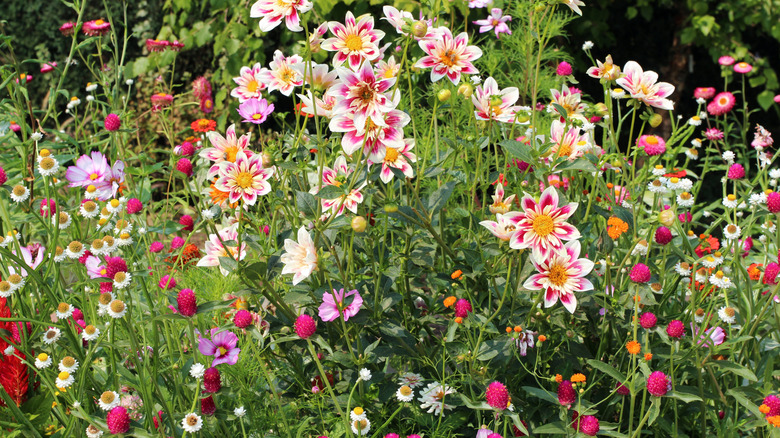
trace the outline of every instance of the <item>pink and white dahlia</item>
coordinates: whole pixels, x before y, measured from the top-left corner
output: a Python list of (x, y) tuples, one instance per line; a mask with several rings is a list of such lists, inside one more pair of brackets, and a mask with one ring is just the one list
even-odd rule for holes
[(376, 76), (382, 77), (387, 79), (394, 78), (398, 78), (400, 70), (400, 64), (396, 61), (394, 56), (390, 56), (390, 57), (387, 61), (383, 60), (378, 61), (375, 65), (375, 72)]
[(383, 10), (385, 17), (381, 18), (387, 20), (396, 30), (400, 35), (409, 36), (407, 30), (411, 29), (412, 31), (416, 30), (413, 27), (417, 21), (424, 22), (428, 25), (425, 33), (423, 36), (419, 36), (412, 34), (415, 39), (418, 40), (434, 39), (438, 34), (437, 29), (432, 26), (432, 20), (425, 20), (421, 13), (419, 20), (416, 20), (410, 12), (406, 11), (401, 11), (391, 6), (384, 6)]
[(484, 33), (493, 30), (497, 38), (500, 38), (500, 33), (504, 33), (511, 35), (512, 33), (507, 24), (507, 22), (512, 20), (512, 17), (508, 15), (502, 15), (502, 10), (499, 8), (491, 8), (491, 15), (485, 19), (472, 22), (479, 26), (479, 33)]
[(343, 132), (341, 143), (345, 153), (350, 155), (363, 148), (363, 152), (371, 162), (378, 163), (384, 160), (386, 153), (386, 148), (402, 148), (404, 144), (404, 134), (403, 129), (411, 120), (408, 114), (402, 111), (394, 109), (382, 114), (382, 125), (375, 124), (371, 119), (367, 119), (364, 128), (357, 128), (354, 118), (354, 114), (348, 113), (342, 113), (333, 117), (330, 124), (331, 132)]
[(482, 51), (477, 46), (468, 46), (468, 36), (465, 31), (454, 37), (448, 28), (442, 27), (437, 29), (438, 37), (432, 40), (419, 40), (419, 45), (427, 56), (422, 57), (414, 66), (418, 68), (432, 68), (430, 81), (435, 82), (444, 77), (448, 77), (453, 84), (459, 84), (461, 74), (477, 74), (478, 71), (471, 62), (482, 56)]
[(199, 152), (199, 156), (205, 159), (211, 160), (214, 164), (209, 172), (209, 178), (212, 178), (217, 173), (219, 164), (223, 162), (235, 162), (239, 151), (250, 157), (254, 154), (248, 148), (251, 134), (247, 133), (237, 138), (235, 130), (235, 125), (231, 125), (226, 132), (226, 136), (224, 137), (216, 131), (212, 131), (206, 134), (207, 138), (213, 147), (205, 148)]
[(517, 87), (510, 87), (500, 90), (494, 78), (490, 77), (482, 84), (478, 85), (471, 97), (475, 108), (475, 115), (478, 120), (494, 120), (506, 123), (512, 123), (515, 118), (515, 114), (518, 107), (513, 105), (517, 102), (519, 95), (519, 91)]
[(577, 203), (570, 203), (559, 207), (559, 198), (556, 190), (551, 185), (542, 192), (539, 202), (535, 201), (531, 195), (524, 196), (520, 202), (522, 210), (521, 215), (514, 218), (516, 221), (517, 231), (510, 241), (510, 247), (514, 249), (531, 248), (542, 257), (536, 261), (544, 260), (557, 251), (562, 250), (564, 241), (570, 241), (580, 238), (579, 230), (566, 221), (577, 209)]
[(298, 32), (303, 30), (300, 24), (300, 13), (304, 13), (308, 11), (313, 7), (313, 3), (309, 0), (259, 0), (250, 7), (250, 17), (255, 18), (262, 17), (259, 23), (260, 29), (264, 32), (268, 32), (278, 26), (284, 20), (288, 29), (294, 32)]
[(346, 61), (352, 70), (357, 70), (364, 60), (373, 61), (380, 57), (378, 42), (386, 35), (383, 31), (374, 29), (374, 17), (368, 14), (362, 15), (356, 19), (352, 13), (347, 11), (344, 25), (334, 21), (328, 23), (329, 28), (334, 36), (322, 42), (321, 47), (327, 51), (337, 52), (333, 57), (333, 66), (340, 66)]
[(667, 99), (675, 90), (674, 86), (665, 82), (658, 82), (658, 74), (653, 71), (643, 71), (642, 67), (634, 61), (628, 61), (623, 68), (624, 76), (616, 80), (616, 83), (625, 89), (634, 98), (641, 101), (646, 104), (653, 107), (666, 110), (673, 110), (674, 104), (671, 100)]
[(586, 107), (581, 101), (581, 92), (577, 89), (573, 87), (571, 88), (564, 84), (560, 91), (556, 89), (550, 89), (552, 97), (552, 103), (559, 105), (566, 111), (566, 114), (560, 114), (558, 109), (551, 105), (553, 111), (557, 112), (563, 117), (565, 117), (570, 120), (574, 119), (578, 119), (583, 122), (589, 122), (589, 121), (584, 114)]
[(604, 62), (597, 60), (597, 65), (589, 68), (586, 73), (591, 77), (598, 79), (614, 80), (619, 78), (621, 72), (620, 67), (614, 64), (611, 55), (607, 55)]
[(411, 151), (415, 144), (414, 138), (406, 138), (401, 148), (389, 147), (385, 147), (385, 158), (381, 161), (382, 167), (380, 174), (380, 179), (385, 183), (389, 183), (394, 175), (392, 169), (397, 169), (401, 171), (406, 178), (414, 178), (414, 171), (409, 162), (416, 162), (416, 156)]
[(310, 276), (313, 271), (317, 268), (318, 257), (316, 248), (311, 237), (303, 226), (297, 232), (298, 242), (291, 239), (285, 239), (284, 245), (285, 251), (281, 256), (280, 260), (284, 265), (282, 270), (282, 274), (294, 274), (292, 284), (296, 285)]
[(269, 92), (276, 90), (286, 96), (290, 96), (294, 87), (303, 85), (303, 77), (302, 70), (304, 65), (303, 60), (299, 55), (293, 55), (286, 58), (280, 50), (275, 50), (273, 60), (269, 65), (269, 69), (265, 70), (260, 73), (261, 80), (267, 87)]
[(504, 214), (511, 210), (515, 197), (514, 193), (505, 199), (504, 200), (505, 192), (503, 183), (499, 182), (496, 186), (495, 192), (492, 196), (493, 202), (489, 207), (489, 211), (493, 214)]
[(219, 165), (218, 178), (214, 186), (218, 190), (228, 193), (229, 203), (236, 203), (240, 200), (244, 201), (245, 205), (254, 205), (258, 197), (268, 193), (272, 190), (268, 180), (273, 174), (273, 170), (264, 168), (262, 162), (262, 156), (257, 154), (248, 157), (243, 151), (237, 153), (235, 163), (224, 162)]
[(247, 246), (245, 242), (241, 242), (241, 250), (236, 246), (224, 246), (225, 242), (238, 242), (237, 223), (227, 228), (221, 230), (216, 234), (209, 234), (209, 239), (205, 244), (204, 253), (206, 254), (198, 261), (197, 266), (202, 267), (219, 267), (222, 274), (226, 277), (229, 273), (222, 266), (219, 258), (226, 257), (239, 261), (245, 259)]
[[(349, 194), (342, 195), (333, 199), (321, 199), (324, 214), (328, 215), (328, 210), (337, 216), (343, 214), (344, 210), (346, 209), (356, 214), (358, 205), (363, 202), (363, 196), (361, 190), (366, 184), (365, 182), (357, 188), (352, 189)], [(341, 155), (335, 161), (333, 168), (325, 167), (322, 173), (322, 187), (333, 185), (339, 187), (343, 185), (346, 181), (347, 176), (352, 173), (352, 169), (348, 168), (345, 157)], [(317, 194), (319, 191), (317, 187), (312, 187), (311, 194)]]
[(496, 221), (488, 221), (490, 220), (481, 221), (479, 224), (486, 228), (496, 237), (504, 241), (509, 241), (517, 230), (516, 223), (521, 219), (522, 213), (516, 212), (508, 212), (506, 213), (500, 213), (496, 214)]
[(593, 284), (584, 277), (591, 272), (594, 266), (592, 261), (579, 257), (581, 249), (580, 242), (575, 240), (566, 243), (561, 251), (554, 251), (548, 255), (543, 254), (535, 247), (531, 260), (538, 272), (527, 279), (523, 287), (530, 290), (545, 290), (544, 300), (546, 309), (552, 306), (559, 300), (570, 313), (574, 313), (577, 303), (575, 292), (593, 290)]
[(260, 99), (262, 90), (266, 89), (266, 84), (262, 81), (263, 73), (266, 69), (257, 62), (252, 68), (244, 66), (240, 69), (240, 73), (238, 77), (234, 77), (233, 80), (238, 86), (231, 90), (231, 96), (237, 98), (241, 104), (249, 99)]
[(332, 118), (333, 114), (333, 110), (337, 102), (336, 97), (328, 94), (323, 94), (322, 97), (313, 97), (312, 92), (308, 89), (306, 95), (300, 94), (297, 95), (301, 101), (301, 105), (300, 112), (307, 115)]
[(86, 187), (90, 185), (94, 185), (99, 182), (104, 180), (111, 171), (106, 158), (101, 152), (93, 152), (89, 155), (83, 155), (76, 161), (76, 165), (68, 167), (65, 177), (69, 182), (69, 187)]
[(581, 16), (582, 15), (582, 11), (580, 10), (579, 6), (585, 6), (585, 3), (580, 0), (560, 0), (561, 2), (567, 6), (574, 12)]
[(316, 53), (320, 51), (323, 37), (326, 33), (328, 29), (328, 23), (324, 22), (314, 29), (310, 35), (309, 40), (309, 47), (312, 53)]
[(573, 160), (582, 155), (589, 145), (587, 134), (582, 134), (581, 129), (573, 125), (569, 125), (569, 129), (566, 129), (567, 125), (559, 120), (554, 120), (551, 126), (550, 140), (554, 143), (551, 149), (552, 156), (566, 158), (569, 160)]
[[(356, 129), (365, 129), (367, 120), (371, 119), (375, 125), (381, 126), (385, 124), (384, 115), (398, 105), (398, 99), (393, 99), (386, 93), (395, 82), (395, 78), (377, 78), (371, 64), (367, 63), (355, 72), (345, 68), (337, 68), (340, 81), (327, 90), (329, 94), (336, 96), (338, 101), (334, 110), (334, 114), (341, 114), (352, 113), (353, 122)], [(330, 124), (331, 130), (338, 126), (338, 122), (333, 119)]]

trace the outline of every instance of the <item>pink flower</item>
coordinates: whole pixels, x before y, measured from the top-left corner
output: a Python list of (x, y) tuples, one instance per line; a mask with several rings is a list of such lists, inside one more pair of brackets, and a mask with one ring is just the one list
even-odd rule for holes
[(773, 146), (773, 140), (770, 132), (766, 130), (763, 126), (757, 124), (755, 130), (754, 138), (752, 142), (751, 141), (751, 146), (755, 148), (767, 148)]
[(572, 66), (567, 62), (565, 61), (561, 61), (563, 62), (559, 63), (556, 69), (556, 74), (559, 76), (568, 76), (572, 74), (573, 72)]
[(107, 34), (110, 30), (110, 23), (101, 19), (97, 19), (99, 20), (94, 20), (84, 23), (81, 30), (85, 34), (89, 36), (98, 36)]
[(164, 275), (160, 280), (158, 284), (158, 286), (162, 289), (174, 289), (177, 283), (175, 279), (173, 277), (169, 275)]
[(515, 119), (515, 113), (519, 108), (513, 105), (517, 102), (519, 95), (519, 91), (517, 87), (510, 87), (500, 90), (494, 78), (490, 77), (482, 84), (478, 85), (471, 97), (473, 103), (475, 107), (475, 115), (478, 120), (495, 120), (506, 123), (512, 123)]
[(731, 180), (736, 180), (745, 178), (745, 170), (742, 165), (738, 163), (733, 163), (729, 168), (727, 172), (727, 178)]
[(604, 62), (597, 60), (597, 66), (593, 66), (588, 69), (586, 73), (591, 77), (598, 79), (604, 79), (611, 81), (620, 78), (620, 67), (614, 64), (611, 55), (607, 55)]
[(671, 382), (667, 376), (663, 372), (659, 371), (654, 371), (656, 372), (651, 373), (647, 380), (647, 387), (648, 393), (653, 396), (660, 397), (666, 395), (671, 389)]
[[(554, 89), (550, 89), (552, 98), (552, 102), (560, 106), (564, 109), (565, 113), (560, 115), (570, 120), (574, 119), (578, 119), (585, 123), (589, 120), (584, 116), (585, 106), (581, 101), (581, 94), (579, 90), (573, 87), (569, 87), (563, 83), (561, 90)], [(553, 107), (554, 111), (559, 112), (557, 108)]]
[(640, 325), (645, 329), (652, 329), (656, 327), (657, 321), (657, 317), (653, 313), (649, 312), (641, 313), (640, 320)]
[(237, 363), (240, 350), (237, 346), (238, 338), (234, 333), (227, 331), (217, 333), (218, 329), (214, 328), (210, 330), (211, 340), (198, 336), (199, 342), (198, 348), (201, 354), (214, 357), (211, 367), (224, 363), (233, 365)]
[(557, 389), (557, 397), (560, 405), (564, 406), (568, 408), (576, 402), (576, 393), (571, 382), (568, 380), (563, 380), (559, 385)]
[(310, 316), (306, 314), (298, 316), (294, 325), (294, 329), (296, 333), (299, 337), (303, 339), (307, 339), (315, 333), (316, 329), (316, 321)]
[(208, 393), (214, 393), (218, 392), (221, 388), (221, 377), (220, 373), (218, 369), (213, 366), (207, 369), (206, 369), (203, 375), (204, 390)]
[(225, 138), (214, 130), (206, 134), (207, 138), (213, 147), (205, 148), (198, 155), (215, 163), (209, 170), (209, 178), (213, 178), (218, 172), (220, 163), (225, 162), (235, 162), (239, 152), (244, 153), (248, 158), (254, 154), (248, 148), (250, 137), (249, 133), (243, 135), (237, 139), (235, 129), (235, 125), (231, 125), (226, 132)]
[(694, 90), (694, 98), (700, 99), (699, 98), (707, 100), (711, 98), (715, 95), (716, 89), (712, 87), (699, 87)]
[(303, 85), (303, 76), (300, 70), (304, 67), (303, 60), (299, 55), (293, 55), (286, 58), (280, 50), (275, 50), (273, 60), (269, 65), (269, 69), (265, 69), (259, 73), (261, 80), (267, 87), (269, 92), (277, 90), (283, 95), (288, 96), (292, 94), (294, 87)]
[[(397, 106), (400, 95), (394, 99), (387, 93), (395, 82), (395, 78), (377, 77), (370, 64), (366, 63), (358, 70), (354, 72), (344, 68), (337, 69), (340, 81), (336, 83), (328, 90), (328, 94), (336, 96), (338, 102), (334, 108), (332, 113), (346, 117), (336, 116), (330, 123), (331, 129), (338, 129), (338, 132), (346, 132), (349, 127), (345, 125), (345, 119), (351, 119), (352, 127), (356, 130), (365, 132), (367, 123), (369, 118), (373, 124), (380, 127), (387, 126), (384, 115)], [(354, 152), (358, 147), (349, 147)]]
[(99, 152), (92, 152), (91, 155), (82, 155), (76, 162), (76, 166), (69, 166), (66, 172), (65, 178), (70, 182), (69, 187), (86, 187), (90, 185), (95, 185), (99, 182), (104, 180), (110, 171), (107, 160), (103, 154)]
[(497, 38), (500, 38), (500, 33), (512, 34), (506, 22), (513, 20), (511, 16), (507, 15), (502, 16), (502, 10), (498, 8), (493, 8), (490, 15), (486, 19), (474, 21), (473, 24), (480, 25), (479, 33), (484, 33), (493, 30)]
[(395, 174), (391, 169), (396, 169), (403, 173), (406, 178), (414, 178), (414, 171), (410, 163), (416, 162), (416, 157), (411, 151), (415, 144), (415, 140), (412, 138), (404, 139), (404, 145), (400, 148), (387, 147), (385, 150), (385, 156), (382, 162), (382, 168), (380, 174), (380, 179), (386, 184), (390, 182)]
[[(332, 321), (343, 315), (344, 321), (348, 321), (349, 318), (355, 316), (358, 312), (363, 304), (363, 300), (357, 290), (350, 291), (345, 294), (343, 288), (338, 291), (334, 289), (332, 293), (325, 293), (323, 296), (323, 301), (319, 308), (319, 317), (326, 322)], [(350, 296), (354, 296), (350, 304), (346, 305), (343, 301)]]
[(461, 298), (455, 303), (454, 308), (454, 313), (455, 317), (466, 318), (473, 309), (471, 304), (469, 300)]
[[(205, 254), (198, 262), (196, 266), (203, 267), (219, 267), (222, 274), (226, 276), (230, 273), (223, 268), (219, 258), (228, 257), (238, 261), (244, 259), (246, 255), (246, 242), (241, 243), (240, 251), (237, 246), (238, 234), (236, 230), (237, 224), (219, 231), (219, 236), (212, 234), (209, 235), (209, 239), (205, 244), (204, 250)], [(223, 242), (237, 242), (232, 246), (224, 247)]]
[(719, 57), (718, 62), (720, 65), (725, 66), (729, 66), (733, 64), (734, 64), (735, 60), (733, 57), (726, 55)]
[[(545, 158), (546, 162), (551, 160), (556, 157), (561, 157), (571, 161), (583, 155), (590, 143), (587, 134), (582, 134), (581, 129), (573, 125), (569, 125), (557, 119), (552, 121), (550, 139), (553, 144), (550, 150), (551, 154)], [(570, 128), (566, 129), (567, 125)]]
[(628, 91), (632, 98), (637, 99), (650, 106), (666, 110), (673, 110), (675, 104), (670, 100), (666, 98), (674, 92), (674, 86), (665, 82), (657, 82), (658, 76), (656, 72), (652, 71), (643, 71), (642, 67), (634, 61), (628, 61), (623, 69), (624, 76), (616, 80), (616, 83)]
[(665, 245), (671, 242), (673, 237), (670, 229), (664, 226), (661, 226), (656, 229), (655, 236), (655, 241), (661, 245)]
[(734, 107), (736, 100), (735, 96), (729, 92), (721, 92), (715, 96), (713, 100), (707, 105), (707, 112), (711, 115), (715, 116), (719, 116), (728, 113)]
[(300, 13), (304, 13), (308, 11), (313, 7), (313, 3), (309, 0), (259, 0), (250, 7), (250, 17), (255, 18), (262, 17), (258, 25), (263, 32), (268, 32), (278, 26), (284, 20), (288, 29), (294, 32), (299, 32), (303, 30), (300, 24)]
[(679, 320), (672, 320), (667, 326), (666, 331), (668, 335), (672, 338), (676, 338), (678, 339), (684, 336), (685, 331), (684, 330), (684, 324)]
[(57, 207), (55, 199), (48, 199), (48, 203), (46, 199), (42, 199), (40, 205), (40, 215), (43, 217), (49, 217), (57, 213)]
[(740, 62), (736, 64), (735, 64), (733, 68), (736, 73), (745, 74), (750, 72), (753, 68), (754, 67), (746, 62)]
[(241, 121), (256, 124), (262, 124), (274, 110), (274, 105), (267, 102), (266, 99), (260, 99), (252, 98), (242, 102), (237, 111), (244, 120)]
[(639, 283), (647, 283), (649, 280), (650, 282), (651, 274), (650, 270), (648, 266), (642, 263), (636, 263), (633, 267), (630, 273), (630, 278), (632, 282)]
[[(35, 270), (43, 261), (44, 255), (46, 248), (40, 244), (34, 243), (27, 246), (21, 246), (20, 250), (25, 266)], [(10, 264), (9, 263), (8, 268), (9, 275), (17, 273), (23, 277), (25, 277), (29, 274), (25, 268), (17, 268)], [(11, 250), (12, 254), (17, 255), (16, 250)]]
[(712, 141), (721, 140), (724, 138), (724, 133), (718, 129), (716, 128), (709, 128), (705, 130), (704, 135), (706, 138)]
[(72, 22), (65, 22), (59, 29), (60, 32), (65, 36), (72, 36), (75, 31), (76, 23)]
[(497, 381), (494, 381), (488, 385), (485, 395), (488, 405), (495, 409), (501, 410), (505, 410), (509, 403), (510, 399), (508, 391), (505, 385)]
[(448, 28), (442, 26), (439, 30), (439, 37), (432, 40), (419, 40), (419, 45), (426, 54), (413, 65), (418, 68), (432, 68), (430, 81), (435, 82), (444, 77), (448, 77), (452, 83), (457, 85), (460, 80), (461, 74), (477, 74), (478, 71), (471, 62), (482, 56), (482, 51), (477, 46), (468, 46), (468, 35), (464, 32), (454, 37)]
[(538, 273), (531, 276), (525, 281), (523, 287), (529, 290), (537, 290), (546, 289), (544, 300), (546, 308), (552, 307), (559, 299), (565, 308), (572, 314), (576, 308), (577, 300), (573, 292), (593, 290), (593, 284), (584, 277), (592, 271), (594, 264), (590, 260), (579, 258), (581, 247), (579, 241), (573, 240), (565, 244), (563, 248), (544, 255), (540, 251), (538, 247), (534, 247), (531, 260)]
[(505, 192), (503, 183), (498, 182), (496, 186), (495, 192), (492, 196), (493, 202), (489, 207), (490, 214), (504, 214), (510, 211), (512, 207), (515, 198), (514, 194), (509, 196), (504, 200)]
[[(339, 215), (343, 214), (346, 209), (357, 215), (357, 206), (362, 203), (364, 198), (361, 191), (367, 183), (365, 182), (357, 187), (352, 189), (349, 194), (341, 195), (332, 199), (320, 199), (325, 213)], [(346, 182), (346, 178), (353, 170), (348, 168), (345, 157), (341, 154), (335, 161), (334, 168), (325, 167), (322, 173), (322, 187), (329, 186), (335, 186), (339, 187)], [(311, 190), (311, 194), (316, 194), (320, 191), (316, 185)], [(331, 209), (330, 213), (326, 212)]]
[[(261, 98), (261, 91), (267, 87), (263, 80), (263, 76), (267, 70), (257, 63), (252, 68), (244, 66), (240, 69), (239, 76), (232, 79), (238, 85), (231, 90), (231, 96), (239, 99), (239, 102), (242, 103), (252, 98), (257, 99)], [(212, 94), (209, 92), (208, 97)]]
[(638, 139), (637, 143), (637, 147), (645, 152), (648, 156), (652, 156), (661, 155), (666, 152), (666, 144), (664, 140), (660, 137), (653, 135), (643, 135)]
[(55, 62), (51, 62), (47, 63), (43, 63), (40, 68), (40, 72), (43, 73), (47, 73), (52, 71), (57, 67), (57, 63)]
[[(521, 214), (512, 218), (516, 223), (517, 230), (510, 240), (510, 248), (515, 249), (531, 248), (539, 253), (538, 262), (547, 259), (554, 251), (563, 250), (563, 241), (572, 241), (580, 237), (579, 231), (566, 221), (577, 209), (578, 203), (571, 203), (558, 207), (559, 201), (557, 192), (553, 187), (549, 187), (542, 192), (538, 203), (529, 195), (524, 196), (520, 202), (523, 210)], [(564, 278), (559, 286), (563, 285), (566, 281)], [(576, 251), (579, 255), (579, 244)]]
[(249, 157), (242, 151), (237, 153), (235, 163), (224, 162), (219, 165), (218, 178), (214, 185), (216, 189), (228, 193), (228, 199), (231, 204), (243, 200), (245, 206), (256, 204), (258, 196), (267, 195), (271, 190), (271, 186), (268, 180), (274, 173), (272, 168), (264, 168), (262, 162), (262, 156), (256, 154)]
[(517, 231), (516, 222), (520, 220), (523, 214), (519, 212), (508, 212), (503, 214), (501, 213), (496, 214), (496, 221), (488, 221), (490, 220), (481, 221), (479, 224), (486, 228), (496, 237), (504, 241), (509, 241), (515, 233)]
[(329, 28), (334, 37), (324, 40), (321, 44), (321, 48), (327, 51), (336, 52), (333, 59), (333, 66), (340, 66), (346, 61), (352, 70), (357, 70), (363, 61), (374, 61), (381, 56), (378, 43), (385, 35), (383, 31), (374, 29), (374, 18), (369, 14), (364, 14), (356, 19), (351, 11), (347, 11), (344, 24), (334, 21), (328, 23)]
[(196, 297), (192, 289), (184, 289), (179, 292), (177, 298), (177, 302), (178, 310), (180, 314), (186, 317), (194, 316), (197, 312), (197, 304)]
[(121, 406), (116, 406), (107, 414), (106, 421), (110, 434), (122, 434), (127, 432), (130, 427), (130, 418), (126, 408)]

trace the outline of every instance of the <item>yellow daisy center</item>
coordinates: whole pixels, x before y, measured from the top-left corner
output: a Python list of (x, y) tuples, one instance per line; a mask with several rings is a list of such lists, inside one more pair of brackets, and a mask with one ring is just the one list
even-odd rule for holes
[(361, 37), (357, 35), (348, 35), (344, 40), (344, 45), (351, 51), (360, 51), (363, 47), (363, 42)]
[(544, 237), (550, 234), (554, 231), (554, 221), (550, 216), (546, 215), (540, 215), (533, 219), (532, 227), (535, 233), (542, 237)]
[(70, 376), (71, 375), (67, 372), (65, 371), (58, 373), (58, 378), (61, 380), (67, 380)]

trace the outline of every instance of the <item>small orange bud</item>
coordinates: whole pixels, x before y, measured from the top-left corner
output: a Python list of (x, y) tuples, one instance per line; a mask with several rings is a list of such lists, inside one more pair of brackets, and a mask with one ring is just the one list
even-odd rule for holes
[(610, 190), (613, 189), (614, 185), (611, 183), (607, 183), (606, 187)]
[(548, 338), (544, 335), (539, 335), (538, 338), (538, 342), (541, 343), (546, 341), (547, 339)]
[(644, 360), (648, 362), (651, 361), (653, 356), (652, 353), (646, 353), (644, 356)]
[(457, 317), (456, 316), (455, 321), (458, 324), (462, 324), (463, 320), (463, 318), (461, 317)]
[(512, 328), (510, 327), (506, 327), (506, 333), (510, 333), (512, 332)]
[(561, 374), (556, 374), (555, 376), (555, 380), (557, 383), (561, 383), (563, 380), (563, 378)]
[(522, 327), (518, 325), (514, 327), (514, 331), (517, 333), (520, 333), (522, 331)]

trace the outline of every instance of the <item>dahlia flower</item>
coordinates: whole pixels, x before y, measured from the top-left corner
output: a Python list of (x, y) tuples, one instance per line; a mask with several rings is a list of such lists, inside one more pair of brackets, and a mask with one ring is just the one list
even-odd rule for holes
[(590, 145), (587, 134), (582, 134), (581, 129), (573, 125), (569, 125), (569, 129), (566, 129), (567, 124), (556, 119), (552, 121), (550, 139), (553, 145), (550, 151), (553, 156), (566, 158), (571, 161), (584, 154), (585, 150)]
[(516, 212), (509, 212), (505, 213), (500, 213), (496, 214), (496, 221), (487, 220), (479, 222), (479, 224), (486, 228), (496, 237), (504, 241), (509, 241), (515, 233), (517, 231), (516, 222), (520, 220), (522, 216), (522, 213)]
[(205, 244), (204, 250), (205, 254), (198, 262), (196, 266), (203, 267), (211, 267), (218, 266), (223, 275), (227, 277), (228, 273), (221, 265), (220, 258), (227, 257), (237, 260), (243, 260), (246, 255), (246, 243), (242, 242), (240, 251), (237, 246), (223, 246), (224, 242), (238, 242), (237, 224), (232, 226), (221, 230), (217, 234), (209, 234), (209, 239)]
[(410, 151), (415, 145), (415, 140), (412, 138), (406, 138), (401, 148), (389, 147), (385, 147), (385, 158), (381, 161), (382, 167), (380, 174), (380, 179), (385, 183), (389, 183), (394, 175), (392, 169), (397, 169), (403, 173), (406, 178), (414, 178), (414, 171), (410, 163), (416, 162), (416, 155)]
[[(367, 62), (358, 70), (354, 72), (344, 68), (337, 68), (340, 81), (336, 83), (328, 90), (328, 94), (336, 96), (337, 103), (333, 110), (334, 114), (351, 115), (355, 129), (364, 130), (369, 119), (377, 126), (385, 126), (384, 114), (393, 109), (397, 106), (400, 95), (397, 94), (395, 100), (387, 93), (395, 82), (395, 78), (384, 78), (376, 76), (371, 65)], [(333, 119), (329, 127), (344, 129), (344, 127), (340, 127), (343, 118)]]
[(246, 205), (253, 205), (257, 202), (257, 197), (267, 194), (271, 191), (271, 187), (267, 180), (273, 175), (273, 169), (267, 169), (263, 167), (261, 155), (256, 155), (248, 156), (242, 151), (237, 153), (235, 163), (224, 162), (219, 165), (218, 178), (215, 184), (215, 189), (228, 193), (229, 203), (236, 203), (242, 199)]
[[(523, 210), (520, 215), (513, 217), (516, 222), (517, 230), (510, 240), (510, 247), (514, 249), (531, 248), (541, 256), (535, 260), (539, 262), (548, 258), (550, 254), (557, 250), (563, 249), (563, 240), (574, 240), (580, 237), (579, 231), (566, 221), (577, 209), (577, 203), (571, 203), (558, 207), (559, 201), (557, 192), (553, 187), (549, 187), (542, 192), (538, 204), (531, 195), (524, 196), (521, 201), (521, 206)], [(576, 251), (579, 253), (579, 244)]]
[(207, 133), (206, 136), (213, 147), (205, 148), (199, 152), (199, 156), (215, 163), (209, 171), (209, 179), (218, 173), (218, 165), (223, 162), (235, 162), (238, 153), (243, 152), (248, 158), (254, 154), (248, 148), (251, 133), (245, 134), (238, 138), (236, 136), (234, 124), (227, 128), (225, 137), (215, 131)]
[(593, 261), (579, 258), (581, 246), (577, 240), (566, 243), (563, 250), (556, 251), (546, 256), (541, 253), (538, 248), (534, 248), (531, 260), (538, 272), (527, 279), (523, 287), (530, 290), (537, 290), (546, 289), (544, 299), (546, 308), (552, 307), (559, 299), (566, 309), (572, 314), (576, 308), (577, 300), (573, 292), (593, 290), (593, 284), (584, 277), (593, 269)]
[(590, 77), (598, 79), (603, 79), (611, 81), (619, 78), (621, 72), (620, 67), (614, 64), (611, 55), (607, 55), (604, 62), (597, 60), (597, 66), (590, 67), (586, 72)]
[(250, 17), (255, 18), (262, 17), (259, 23), (260, 29), (264, 32), (268, 32), (278, 26), (284, 20), (288, 29), (294, 32), (299, 32), (303, 30), (300, 24), (300, 13), (304, 13), (308, 11), (313, 7), (313, 3), (309, 0), (258, 0), (250, 7)]
[(280, 50), (275, 50), (273, 60), (269, 65), (269, 69), (264, 70), (259, 73), (261, 80), (267, 87), (269, 92), (277, 90), (283, 95), (288, 96), (293, 92), (294, 87), (303, 85), (303, 77), (301, 70), (304, 66), (303, 59), (298, 55), (293, 55), (286, 58)]
[(257, 63), (252, 67), (243, 66), (240, 70), (239, 76), (232, 79), (238, 86), (232, 89), (230, 95), (238, 99), (240, 103), (253, 98), (258, 99), (261, 97), (261, 91), (265, 89), (267, 85), (262, 81), (263, 73), (268, 70)]
[(426, 54), (413, 65), (417, 68), (432, 68), (430, 81), (435, 82), (444, 77), (448, 77), (452, 83), (457, 85), (460, 80), (461, 74), (477, 74), (478, 71), (471, 62), (482, 56), (482, 51), (477, 46), (468, 46), (468, 35), (464, 32), (454, 37), (448, 28), (440, 26), (438, 38), (431, 40), (420, 40), (419, 45)]
[(642, 67), (634, 61), (628, 61), (623, 69), (624, 76), (616, 80), (616, 83), (625, 89), (633, 98), (637, 99), (650, 106), (666, 110), (673, 110), (675, 104), (670, 100), (666, 98), (674, 92), (674, 86), (665, 82), (657, 82), (658, 78), (658, 74), (653, 71), (643, 71)]
[(495, 120), (506, 123), (512, 123), (515, 118), (515, 114), (518, 108), (515, 104), (519, 97), (519, 91), (517, 87), (510, 87), (500, 90), (494, 78), (490, 77), (482, 84), (478, 85), (471, 97), (473, 103), (475, 107), (475, 115), (478, 120)]
[(363, 61), (374, 61), (380, 57), (380, 50), (377, 43), (386, 35), (383, 31), (374, 28), (374, 17), (368, 14), (362, 15), (356, 19), (351, 11), (347, 11), (344, 24), (334, 21), (328, 23), (328, 27), (334, 36), (323, 41), (320, 46), (327, 51), (336, 52), (333, 59), (333, 66), (340, 66), (346, 62), (352, 70), (357, 70)]
[(291, 239), (285, 239), (284, 245), (285, 251), (281, 256), (280, 260), (284, 265), (282, 270), (282, 274), (294, 274), (292, 285), (296, 285), (306, 278), (308, 278), (317, 267), (317, 251), (311, 238), (305, 227), (301, 227), (298, 231), (298, 243)]

